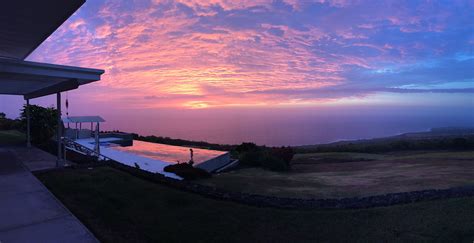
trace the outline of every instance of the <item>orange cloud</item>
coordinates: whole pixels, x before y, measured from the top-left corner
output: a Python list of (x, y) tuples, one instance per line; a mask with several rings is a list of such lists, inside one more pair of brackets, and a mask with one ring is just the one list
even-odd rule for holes
[[(338, 86), (349, 89), (358, 84), (347, 78), (347, 71), (354, 67), (370, 70), (379, 68), (386, 59), (395, 64), (410, 54), (411, 44), (383, 42), (371, 43), (370, 37), (383, 25), (399, 25), (400, 30), (422, 30), (420, 17), (412, 16), (404, 12), (395, 16), (379, 16), (350, 23), (344, 22), (345, 11), (329, 13), (316, 20), (305, 12), (304, 4), (314, 3), (289, 0), (281, 2), (281, 6), (275, 6), (278, 1), (261, 0), (243, 1), (219, 0), (204, 1), (194, 0), (162, 1), (155, 0), (148, 6), (138, 8), (140, 1), (107, 1), (102, 5), (89, 1), (80, 11), (87, 12), (95, 6), (97, 13), (86, 15), (79, 12), (69, 20), (34, 53), (32, 60), (99, 68), (107, 70), (101, 82), (96, 83), (86, 95), (89, 100), (106, 100), (132, 107), (175, 107), (198, 108), (256, 105), (304, 105), (335, 101), (339, 94), (351, 97), (350, 92), (335, 92), (334, 96), (308, 95), (304, 90), (322, 90)], [(330, 1), (320, 0), (318, 6), (333, 9), (360, 4), (356, 1)], [(432, 24), (430, 28), (434, 31), (442, 31), (441, 25)], [(274, 89), (286, 92), (273, 93)], [(353, 96), (365, 97), (358, 93)]]

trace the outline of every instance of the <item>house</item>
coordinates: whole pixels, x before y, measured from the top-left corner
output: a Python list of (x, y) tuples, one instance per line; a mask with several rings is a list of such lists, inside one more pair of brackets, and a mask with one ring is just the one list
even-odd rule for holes
[[(85, 0), (18, 0), (14, 1), (3, 1), (0, 5), (0, 94), (13, 95), (22, 95), (28, 105), (31, 99), (56, 94), (58, 111), (61, 112), (61, 92), (77, 89), (81, 86), (92, 82), (99, 81), (104, 70), (89, 68), (25, 61), (25, 59), (78, 9), (84, 4)], [(26, 111), (28, 120), (27, 127), (27, 146), (30, 146), (30, 129), (29, 110), (27, 105)], [(57, 167), (62, 165), (61, 154), (61, 142), (58, 143)], [(62, 126), (58, 126), (57, 140), (61, 141)], [(61, 125), (61, 117), (56, 121)]]

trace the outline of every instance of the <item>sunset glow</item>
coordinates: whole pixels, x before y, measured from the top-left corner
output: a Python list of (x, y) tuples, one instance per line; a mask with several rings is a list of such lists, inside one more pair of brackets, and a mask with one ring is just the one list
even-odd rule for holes
[[(446, 100), (450, 100), (450, 95), (456, 94), (461, 103), (472, 102), (471, 96), (474, 91), (474, 34), (474, 5), (472, 1), (361, 1), (337, 0), (303, 1), (238, 1), (216, 0), (210, 1), (188, 0), (176, 1), (116, 0), (110, 1), (90, 0), (30, 56), (29, 60), (106, 69), (102, 81), (79, 90), (81, 97), (80, 103), (103, 100), (106, 93), (109, 104), (118, 104), (123, 108), (169, 108), (202, 109), (220, 107), (259, 106), (267, 107), (286, 106), (315, 106), (323, 104), (398, 103), (417, 94), (433, 93)], [(387, 93), (393, 98), (388, 101), (378, 98)]]

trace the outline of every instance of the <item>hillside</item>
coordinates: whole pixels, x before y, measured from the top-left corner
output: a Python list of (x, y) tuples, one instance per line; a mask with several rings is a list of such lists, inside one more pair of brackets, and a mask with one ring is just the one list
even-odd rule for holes
[(356, 140), (342, 141), (326, 144), (307, 145), (293, 147), (299, 153), (324, 152), (338, 152), (342, 151), (349, 152), (385, 152), (395, 150), (421, 150), (425, 149), (429, 150), (434, 149), (470, 149), (474, 148), (474, 128), (470, 127), (445, 127), (441, 128), (433, 128), (426, 132), (418, 132), (406, 133), (394, 136), (378, 138)]

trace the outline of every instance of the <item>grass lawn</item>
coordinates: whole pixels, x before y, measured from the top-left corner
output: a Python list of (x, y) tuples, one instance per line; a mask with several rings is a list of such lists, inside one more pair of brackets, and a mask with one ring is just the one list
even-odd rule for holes
[(288, 242), (343, 241), (348, 242), (429, 241), (472, 242), (474, 238), (474, 197), (434, 201), (380, 208), (357, 210), (316, 210), (306, 211), (259, 208), (205, 198), (198, 195), (179, 191), (141, 179), (109, 167), (90, 169), (69, 169), (38, 174), (38, 178), (102, 241), (107, 242), (263, 242)]
[(25, 144), (26, 143), (26, 139), (24, 134), (18, 131), (14, 130), (1, 130), (0, 133), (0, 146), (11, 145)]
[(198, 183), (233, 191), (240, 191), (255, 194), (270, 195), (284, 197), (309, 198), (334, 198), (364, 196), (398, 192), (432, 189), (445, 189), (451, 187), (474, 184), (474, 151), (403, 151), (380, 154), (350, 153), (336, 152), (328, 153), (296, 154), (292, 162), (292, 170), (288, 172), (275, 172), (257, 168), (247, 168), (218, 174), (209, 179), (198, 180)]
[(359, 153), (349, 152), (324, 152), (320, 153), (309, 153), (295, 154), (295, 155), (291, 163), (295, 165), (301, 164), (322, 163), (340, 163), (344, 162), (365, 161), (371, 161), (379, 159), (382, 159), (387, 156), (380, 154)]

